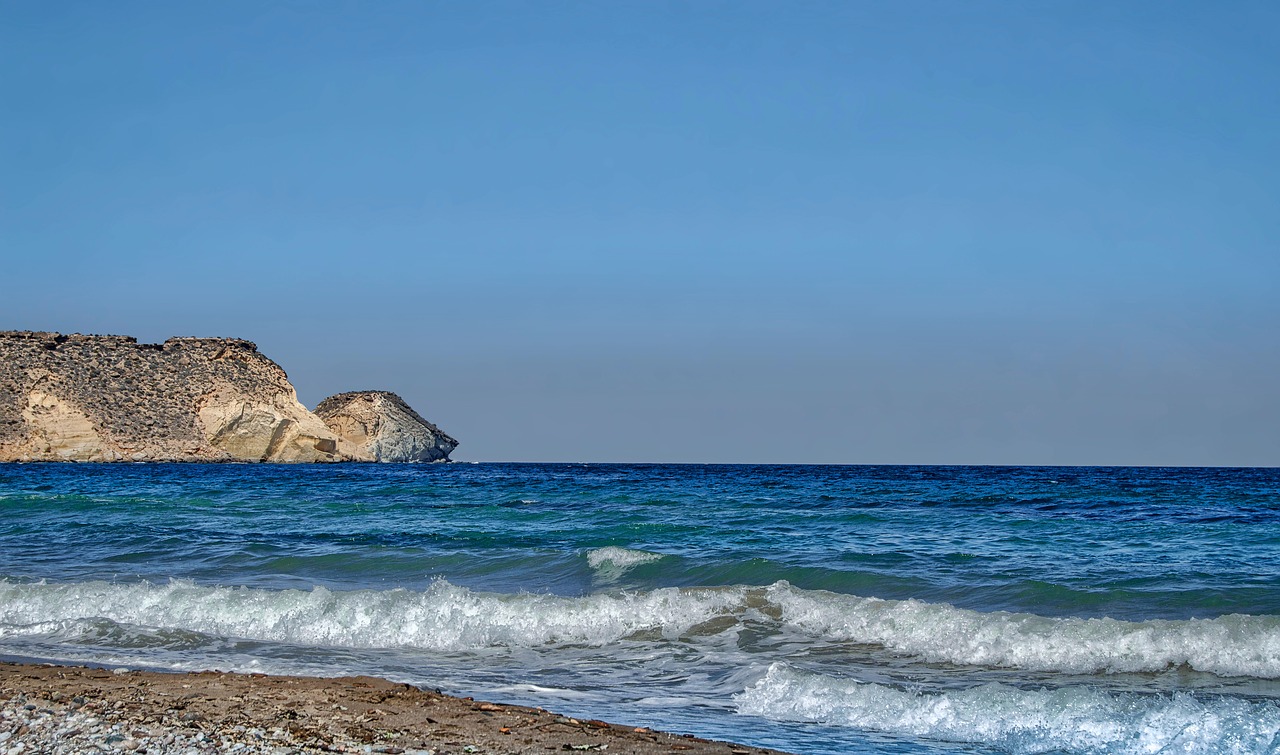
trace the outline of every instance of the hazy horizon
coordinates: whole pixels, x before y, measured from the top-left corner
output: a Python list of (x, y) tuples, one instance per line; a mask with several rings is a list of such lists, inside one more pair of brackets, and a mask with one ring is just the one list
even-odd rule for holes
[(0, 329), (126, 334), (151, 343), (178, 335), (245, 337), (285, 368), (307, 407), (343, 390), (391, 389), (460, 442), (457, 461), (1208, 466), (1280, 466), (1280, 99), (1280, 60), (1272, 49), (1280, 8), (1269, 3), (1125, 5), (1065, 3), (543, 4), (388, 3), (314, 6), (231, 2), (208, 7), (135, 3), (8, 4), (0, 9), (0, 94), (0, 253), (6, 280)]

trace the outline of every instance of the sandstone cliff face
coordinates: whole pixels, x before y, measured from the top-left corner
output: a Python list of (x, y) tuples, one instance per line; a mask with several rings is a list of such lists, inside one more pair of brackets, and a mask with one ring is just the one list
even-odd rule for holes
[(132, 337), (0, 331), (0, 460), (299, 461), (373, 460), (371, 455), (345, 442), (299, 402), (285, 372), (247, 340), (211, 338), (172, 338), (161, 344), (140, 344)]
[(316, 413), (332, 431), (358, 451), (373, 457), (377, 462), (426, 462), (445, 461), (458, 442), (420, 416), (395, 393), (380, 391), (359, 391), (339, 394), (326, 399), (317, 406)]

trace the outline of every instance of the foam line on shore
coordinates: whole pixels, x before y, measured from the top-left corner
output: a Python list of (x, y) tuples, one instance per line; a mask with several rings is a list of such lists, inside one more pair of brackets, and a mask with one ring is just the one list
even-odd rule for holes
[(989, 684), (961, 691), (923, 692), (802, 672), (780, 663), (773, 665), (763, 679), (735, 698), (740, 712), (782, 721), (815, 722), (908, 737), (984, 745), (1015, 754), (1061, 752), (1119, 755), (1178, 752), (1187, 755), (1221, 755), (1225, 753), (1274, 753), (1280, 745), (1280, 705), (1225, 697), (1197, 697), (1182, 692), (1171, 695), (1108, 694), (1089, 688), (1024, 690), (1002, 684)]

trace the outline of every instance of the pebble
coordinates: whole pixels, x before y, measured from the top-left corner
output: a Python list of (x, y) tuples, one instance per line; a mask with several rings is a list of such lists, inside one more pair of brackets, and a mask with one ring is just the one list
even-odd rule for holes
[[(42, 708), (26, 702), (25, 695), (0, 701), (0, 755), (80, 755), (118, 753), (170, 755), (302, 755), (317, 752), (314, 745), (283, 746), (279, 740), (290, 736), (283, 730), (268, 731), (239, 725), (222, 727), (209, 735), (190, 729), (194, 721), (173, 729), (145, 724), (113, 705), (104, 706), (106, 711), (91, 715), (83, 697), (78, 696), (69, 700), (64, 696), (52, 697), (52, 707)], [(362, 743), (347, 741), (330, 745), (336, 752), (368, 753), (372, 749)], [(435, 755), (433, 750), (419, 750), (416, 755)]]
[[(0, 698), (0, 755), (190, 755), (315, 755), (321, 751), (368, 754), (438, 755), (435, 749), (407, 749), (388, 743), (356, 742), (331, 732), (319, 741), (313, 738), (295, 740), (287, 728), (250, 726), (233, 723), (219, 724), (194, 711), (169, 710), (165, 715), (148, 714), (140, 706), (120, 700), (88, 699), (81, 695), (55, 694), (28, 697), (20, 693), (9, 699)], [(480, 748), (471, 745), (446, 748), (456, 755), (484, 752)], [(577, 719), (561, 718), (565, 721), (577, 724)]]

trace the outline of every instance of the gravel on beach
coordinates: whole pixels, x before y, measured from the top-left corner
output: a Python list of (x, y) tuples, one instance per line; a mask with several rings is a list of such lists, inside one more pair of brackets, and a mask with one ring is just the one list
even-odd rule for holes
[(435, 755), (532, 754), (590, 752), (697, 755), (781, 755), (774, 751), (559, 715), (542, 709), (480, 702), (371, 677), (329, 679), (212, 672), (172, 673), (35, 664), (0, 663), (0, 755), (78, 755), (92, 753), (136, 753), (140, 755), (203, 755), (211, 753), (290, 755), (331, 752)]

